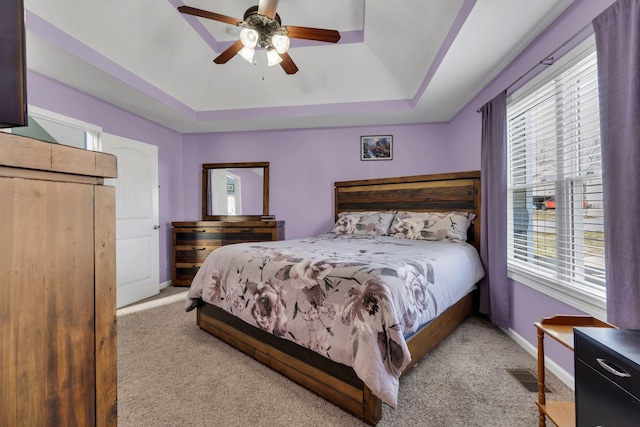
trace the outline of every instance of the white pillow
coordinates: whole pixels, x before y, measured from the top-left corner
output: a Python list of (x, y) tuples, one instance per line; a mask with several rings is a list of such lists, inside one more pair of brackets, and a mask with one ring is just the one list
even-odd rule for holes
[(391, 223), (395, 216), (395, 212), (380, 212), (374, 211), (372, 212), (342, 212), (338, 214), (338, 219), (330, 231), (330, 233), (337, 234), (370, 235), (387, 235)]
[(389, 230), (389, 235), (399, 238), (438, 241), (466, 242), (467, 238), (467, 231), (472, 221), (476, 215), (472, 213), (456, 212), (420, 212), (398, 211), (394, 219)]

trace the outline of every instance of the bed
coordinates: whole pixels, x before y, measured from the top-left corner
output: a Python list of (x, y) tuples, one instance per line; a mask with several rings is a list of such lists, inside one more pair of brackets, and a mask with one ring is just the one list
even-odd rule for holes
[[(218, 249), (209, 256), (192, 283), (187, 301), (187, 310), (197, 308), (198, 326), (371, 425), (375, 425), (381, 418), (383, 402), (395, 407), (399, 378), (473, 311), (475, 283), (484, 275), (478, 256), (480, 237), (480, 191), (479, 172), (458, 173), (339, 182), (335, 183), (335, 224), (329, 234), (302, 239), (229, 245)], [(431, 218), (438, 214), (450, 227), (438, 239), (416, 240), (411, 220)], [(353, 216), (372, 220), (354, 224)], [(414, 286), (406, 292), (403, 286)], [(436, 286), (442, 280), (446, 286)]]

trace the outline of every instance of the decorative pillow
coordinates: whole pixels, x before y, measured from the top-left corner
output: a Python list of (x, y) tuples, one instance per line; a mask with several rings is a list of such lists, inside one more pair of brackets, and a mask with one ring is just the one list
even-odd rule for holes
[(467, 231), (471, 221), (475, 218), (475, 214), (459, 212), (416, 212), (398, 211), (389, 230), (389, 235), (400, 238), (439, 241), (466, 242), (467, 236)]
[(391, 222), (395, 216), (395, 212), (343, 212), (338, 214), (338, 219), (330, 231), (330, 233), (337, 234), (372, 235), (387, 235)]

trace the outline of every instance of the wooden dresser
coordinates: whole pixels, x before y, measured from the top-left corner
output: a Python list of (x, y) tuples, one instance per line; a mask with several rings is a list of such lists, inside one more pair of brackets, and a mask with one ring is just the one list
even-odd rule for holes
[(202, 221), (198, 222), (172, 222), (172, 285), (177, 286), (190, 286), (192, 280), (207, 256), (215, 249), (221, 246), (235, 243), (284, 240), (285, 236), (284, 221)]
[(0, 133), (0, 288), (2, 292), (0, 303), (0, 425), (21, 426), (113, 426), (117, 425), (116, 383), (117, 379), (116, 346), (115, 193), (113, 187), (103, 185), (104, 177), (116, 177), (116, 157), (106, 154), (93, 152), (4, 133)]

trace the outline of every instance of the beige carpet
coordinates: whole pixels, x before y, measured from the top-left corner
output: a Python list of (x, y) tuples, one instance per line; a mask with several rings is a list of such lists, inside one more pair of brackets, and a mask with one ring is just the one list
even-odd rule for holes
[[(169, 287), (152, 299), (118, 310), (118, 421), (120, 427), (167, 426), (363, 426), (362, 422), (199, 329), (195, 322), (195, 312), (185, 313), (183, 309), (186, 288)], [(470, 317), (401, 380), (398, 408), (394, 409), (384, 405), (380, 426), (473, 426), (512, 427), (537, 425), (536, 393), (528, 392), (506, 369), (527, 369), (536, 372), (536, 361), (501, 331), (482, 318)], [(547, 397), (559, 400), (573, 400), (573, 392), (549, 373), (547, 379), (552, 393)]]

